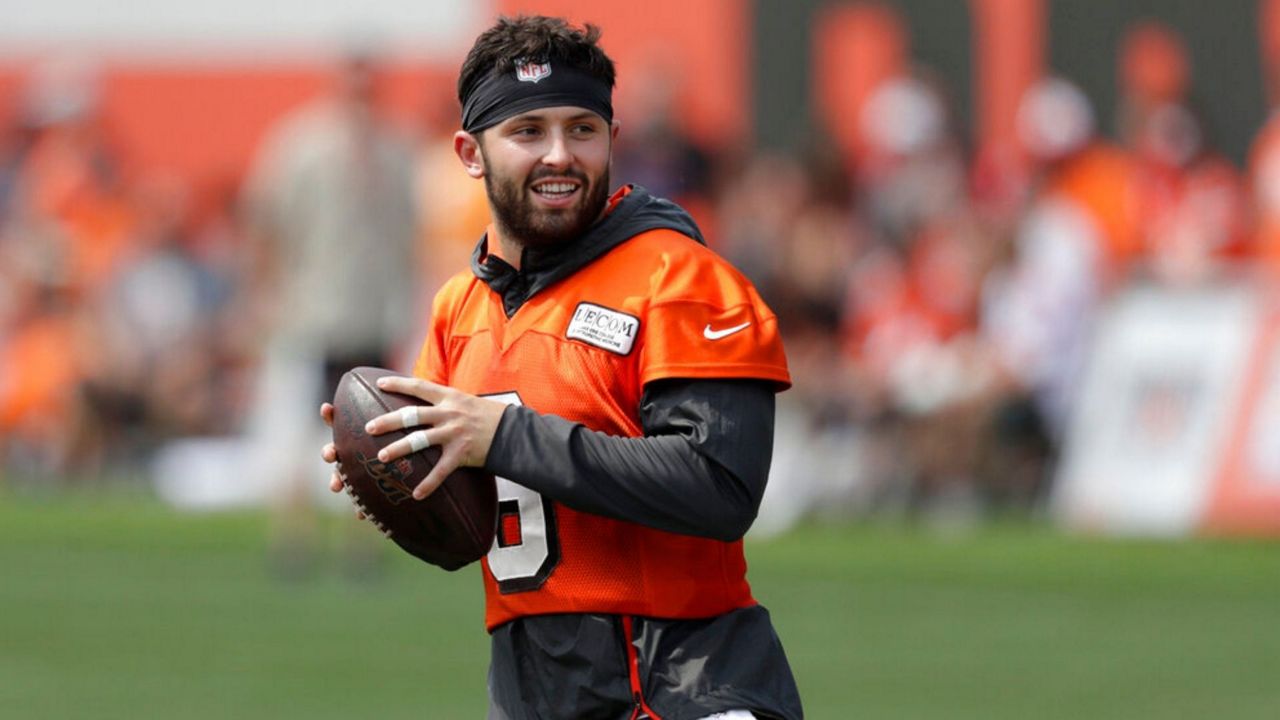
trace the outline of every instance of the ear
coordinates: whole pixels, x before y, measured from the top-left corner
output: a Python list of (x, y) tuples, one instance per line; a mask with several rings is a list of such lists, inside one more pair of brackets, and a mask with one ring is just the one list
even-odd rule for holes
[(485, 173), (481, 148), (478, 139), (473, 135), (464, 131), (457, 131), (454, 136), (454, 150), (470, 177), (478, 179), (483, 177)]
[(610, 132), (611, 140), (616, 142), (620, 129), (621, 125), (620, 121), (616, 119), (611, 121)]

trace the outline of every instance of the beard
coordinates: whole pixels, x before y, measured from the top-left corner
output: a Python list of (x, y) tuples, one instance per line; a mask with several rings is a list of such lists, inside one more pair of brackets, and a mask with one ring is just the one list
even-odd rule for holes
[[(600, 216), (608, 199), (609, 177), (608, 169), (594, 182), (579, 170), (558, 171), (548, 170), (536, 171), (523, 182), (511, 177), (497, 177), (488, 171), (484, 176), (486, 189), (496, 222), (505, 236), (526, 247), (548, 247), (571, 241), (583, 235)], [(577, 203), (569, 207), (549, 210), (536, 208), (530, 196), (533, 184), (544, 177), (570, 177), (582, 185)]]

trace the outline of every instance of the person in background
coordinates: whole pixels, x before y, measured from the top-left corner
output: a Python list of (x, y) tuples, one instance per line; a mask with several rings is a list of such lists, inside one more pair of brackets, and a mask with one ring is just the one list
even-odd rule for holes
[(262, 478), (279, 489), (274, 550), (281, 569), (288, 573), (304, 571), (314, 552), (315, 534), (308, 448), (325, 432), (312, 415), (296, 409), (331, 396), (342, 373), (356, 365), (395, 366), (398, 349), (406, 343), (404, 318), (422, 316), (415, 306), (414, 273), (417, 232), (413, 145), (383, 115), (379, 106), (381, 71), (377, 57), (358, 47), (341, 59), (329, 93), (279, 122), (262, 144), (245, 188), (251, 237), (258, 250), (257, 307), (271, 309), (264, 323), (268, 340), (262, 380), (249, 431), (255, 435), (270, 434), (272, 451), (262, 461)]

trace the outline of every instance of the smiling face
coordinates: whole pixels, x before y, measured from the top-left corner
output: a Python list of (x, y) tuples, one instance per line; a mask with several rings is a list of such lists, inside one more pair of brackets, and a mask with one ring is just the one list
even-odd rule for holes
[(605, 122), (599, 115), (576, 107), (562, 106), (534, 110), (508, 119), (474, 136), (461, 131), (455, 139), (455, 148), (471, 176), (484, 178), (495, 223), (503, 237), (520, 246), (547, 246), (569, 241), (583, 234), (601, 214), (608, 198), (612, 140), (618, 127)]

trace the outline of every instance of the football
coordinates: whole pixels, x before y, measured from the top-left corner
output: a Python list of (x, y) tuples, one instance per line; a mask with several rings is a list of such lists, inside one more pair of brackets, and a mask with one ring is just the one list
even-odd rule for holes
[(385, 535), (414, 557), (447, 570), (456, 570), (484, 556), (490, 550), (495, 535), (497, 508), (495, 477), (478, 468), (459, 468), (448, 476), (436, 491), (423, 500), (414, 500), (412, 490), (440, 460), (441, 450), (433, 446), (385, 464), (377, 459), (377, 452), (388, 444), (406, 436), (407, 431), (398, 430), (371, 437), (363, 428), (370, 419), (406, 406), (430, 405), (420, 398), (381, 391), (375, 383), (379, 377), (396, 374), (381, 368), (359, 367), (346, 372), (339, 382), (333, 401), (335, 408), (333, 436), (339, 460), (338, 473), (357, 508)]

